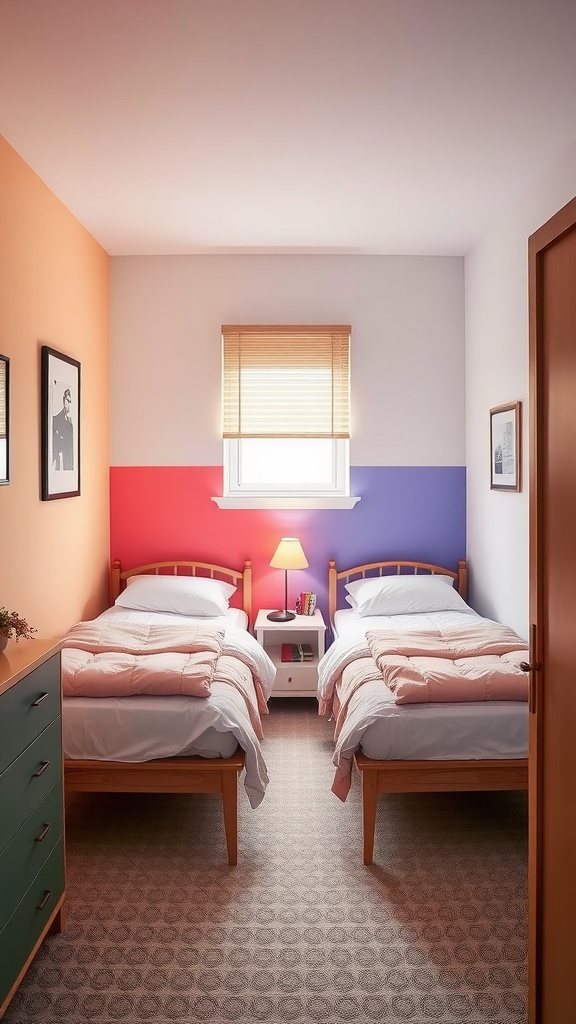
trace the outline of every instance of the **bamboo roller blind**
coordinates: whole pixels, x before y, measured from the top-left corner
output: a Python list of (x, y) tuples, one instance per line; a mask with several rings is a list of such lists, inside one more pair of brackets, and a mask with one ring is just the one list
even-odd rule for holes
[(283, 437), (288, 438), (349, 438), (350, 374), (350, 326), (251, 326), (223, 325), (223, 438)]

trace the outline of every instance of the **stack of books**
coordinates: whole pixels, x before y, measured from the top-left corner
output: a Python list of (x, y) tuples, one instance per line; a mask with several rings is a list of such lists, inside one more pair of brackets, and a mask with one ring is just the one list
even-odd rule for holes
[(311, 644), (305, 643), (284, 643), (281, 647), (281, 656), (282, 662), (301, 662), (313, 660), (314, 654)]
[(302, 615), (313, 615), (316, 607), (316, 595), (312, 593), (301, 593), (296, 600), (295, 607), (296, 613)]

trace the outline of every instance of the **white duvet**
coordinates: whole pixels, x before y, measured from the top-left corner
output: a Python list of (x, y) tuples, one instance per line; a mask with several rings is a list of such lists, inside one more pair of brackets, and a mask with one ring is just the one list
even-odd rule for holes
[[(65, 758), (139, 762), (153, 759), (194, 754), (229, 756), (239, 743), (246, 755), (244, 786), (251, 806), (255, 807), (262, 801), (268, 782), (268, 775), (259, 740), (253, 727), (245, 701), (239, 692), (227, 684), (217, 680), (212, 683), (210, 697), (165, 696), (91, 697), (71, 697), (63, 699), (63, 745)], [(239, 621), (231, 609), (231, 616), (210, 618), (210, 623), (224, 630), (225, 653), (236, 654), (257, 667), (265, 700), (270, 696), (275, 674), (274, 665), (262, 647), (246, 629), (233, 624)], [(158, 624), (165, 622), (187, 624), (205, 621), (166, 613), (151, 613), (115, 607), (105, 611), (99, 618), (113, 617), (115, 622)]]
[[(400, 760), (503, 759), (526, 758), (528, 748), (528, 708), (526, 702), (511, 701), (400, 705), (381, 679), (363, 685), (352, 697), (336, 742), (333, 760), (336, 770), (335, 786), (343, 792), (349, 787), (352, 759), (356, 750), (361, 749), (368, 757), (378, 760)], [(451, 611), (361, 618), (356, 612), (343, 610), (337, 613), (336, 624), (339, 634), (319, 663), (318, 696), (320, 713), (331, 715), (331, 695), (333, 687), (338, 693), (338, 679), (345, 665), (366, 652), (365, 632), (389, 627), (426, 630), (436, 626), (454, 628), (466, 623), (472, 615), (476, 622), (485, 621), (471, 609), (465, 612)]]

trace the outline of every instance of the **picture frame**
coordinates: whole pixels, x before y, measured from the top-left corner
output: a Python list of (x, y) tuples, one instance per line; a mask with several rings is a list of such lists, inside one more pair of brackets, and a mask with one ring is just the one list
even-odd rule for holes
[(0, 485), (7, 485), (10, 481), (10, 358), (0, 354)]
[(41, 347), (41, 390), (42, 500), (49, 500), (72, 497), (80, 495), (80, 429), (81, 395), (80, 391), (81, 363), (71, 357), (46, 346)]
[(491, 459), (490, 474), (490, 488), (496, 490), (521, 491), (521, 461), (522, 457), (521, 444), (521, 401), (516, 401), (490, 409), (490, 455)]

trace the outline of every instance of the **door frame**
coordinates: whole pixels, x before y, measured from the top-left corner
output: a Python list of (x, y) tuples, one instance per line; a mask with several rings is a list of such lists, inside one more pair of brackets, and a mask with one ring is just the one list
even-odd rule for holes
[(541, 1024), (542, 994), (542, 798), (543, 688), (545, 684), (543, 665), (545, 639), (541, 633), (547, 597), (542, 534), (542, 501), (541, 472), (544, 443), (544, 418), (547, 396), (543, 391), (543, 257), (546, 249), (567, 232), (576, 227), (576, 198), (574, 198), (528, 238), (529, 336), (529, 437), (530, 459), (529, 519), (530, 523), (529, 564), (530, 658), (529, 793), (529, 849), (528, 872), (529, 910), (528, 954), (529, 1024)]

